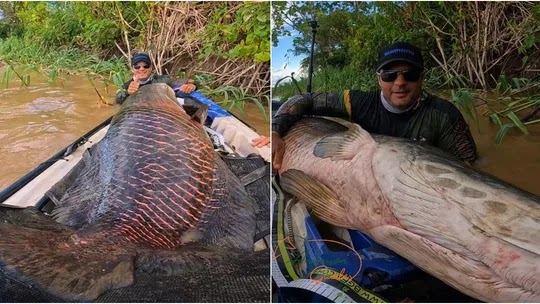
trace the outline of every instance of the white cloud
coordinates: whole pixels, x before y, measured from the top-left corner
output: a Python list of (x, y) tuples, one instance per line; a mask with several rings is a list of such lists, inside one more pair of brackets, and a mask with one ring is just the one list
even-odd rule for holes
[[(272, 69), (271, 74), (271, 86), (274, 87), (274, 86), (278, 80), (282, 78), (287, 76), (291, 76), (291, 73), (294, 72), (294, 76), (297, 80), (303, 75), (301, 70), (299, 66), (294, 66), (292, 67), (288, 67), (280, 69)], [(286, 79), (281, 82), (289, 82), (290, 78)]]

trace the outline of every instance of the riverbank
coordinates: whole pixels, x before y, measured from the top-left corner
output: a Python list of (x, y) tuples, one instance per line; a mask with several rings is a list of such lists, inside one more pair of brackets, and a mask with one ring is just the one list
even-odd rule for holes
[(91, 54), (72, 47), (54, 48), (38, 44), (26, 39), (13, 37), (0, 40), (0, 61), (16, 70), (9, 75), (9, 69), (4, 70), (3, 77), (3, 83), (12, 76), (16, 76), (16, 72), (21, 76), (25, 76), (18, 71), (21, 68), (39, 73), (46, 77), (49, 82), (53, 82), (59, 77), (63, 75), (77, 74), (101, 80), (105, 82), (117, 85), (122, 83), (129, 73), (128, 62), (126, 58), (121, 56), (113, 55), (107, 58), (101, 58), (94, 54)]
[[(50, 84), (62, 84), (65, 75), (80, 75), (85, 77), (85, 82), (89, 82), (94, 88), (94, 92), (107, 103), (96, 87), (98, 82), (102, 83), (107, 91), (111, 90), (116, 92), (130, 76), (129, 64), (126, 58), (113, 55), (108, 58), (101, 58), (96, 55), (86, 53), (75, 48), (49, 48), (24, 39), (11, 37), (0, 41), (0, 61), (5, 65), (2, 74), (2, 87), (8, 87), (17, 79), (22, 86), (27, 86), (31, 84), (33, 79), (29, 74), (37, 74), (45, 77)], [(245, 118), (247, 111), (243, 108), (252, 103), (260, 111), (260, 115), (263, 120), (269, 121), (268, 117), (269, 95), (251, 96), (240, 88), (229, 86), (222, 88), (212, 87), (212, 79), (204, 75), (193, 75), (199, 90), (204, 94), (210, 97), (214, 97), (218, 101), (223, 100), (223, 106), (237, 112)], [(263, 134), (268, 133), (264, 129)]]

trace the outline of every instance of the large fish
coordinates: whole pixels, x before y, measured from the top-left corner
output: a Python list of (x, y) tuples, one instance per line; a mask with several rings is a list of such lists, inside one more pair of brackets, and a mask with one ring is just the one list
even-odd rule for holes
[(122, 287), (132, 284), (134, 280), (134, 268), (157, 272), (180, 273), (188, 268), (193, 269), (225, 265), (232, 259), (249, 255), (253, 250), (253, 239), (255, 232), (255, 216), (253, 202), (238, 179), (228, 168), (214, 151), (211, 141), (201, 125), (205, 118), (204, 108), (191, 118), (177, 103), (173, 91), (165, 84), (143, 86), (137, 93), (129, 97), (113, 120), (105, 138), (93, 149), (75, 183), (64, 194), (50, 217), (29, 209), (19, 210), (0, 207), (0, 271), (17, 280), (26, 282), (67, 300), (93, 300), (108, 289)]
[(304, 118), (294, 126), (284, 138), (286, 147), (280, 179), (283, 189), (299, 198), (312, 208), (318, 217), (334, 225), (363, 231), (378, 242), (394, 251), (424, 270), (464, 293), (483, 301), (520, 302), (540, 302), (540, 197), (521, 190), (497, 179), (468, 168), (448, 154), (436, 148), (407, 140), (371, 134), (354, 124), (345, 121), (341, 124), (320, 118)]

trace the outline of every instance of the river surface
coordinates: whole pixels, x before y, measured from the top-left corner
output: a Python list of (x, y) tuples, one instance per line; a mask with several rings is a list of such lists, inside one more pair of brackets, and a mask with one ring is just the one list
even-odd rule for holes
[[(44, 76), (32, 73), (29, 87), (21, 87), (19, 80), (11, 79), (7, 88), (5, 84), (0, 86), (0, 191), (73, 142), (118, 111), (119, 106), (99, 103), (99, 98), (90, 81), (85, 76), (71, 75), (62, 75), (63, 80), (50, 84)], [(259, 109), (254, 104), (246, 104), (247, 117), (236, 111), (231, 111), (255, 129), (259, 134), (269, 136), (269, 122), (265, 121)], [(110, 85), (107, 91), (105, 87), (100, 81), (94, 81), (97, 89), (107, 102), (114, 103), (116, 88)], [(0, 76), (5, 71), (0, 68)]]
[[(490, 122), (487, 118), (479, 115), (479, 129), (474, 122), (466, 118), (477, 146), (479, 158), (474, 167), (479, 170), (488, 173), (534, 194), (540, 195), (540, 123), (532, 124), (527, 127), (529, 134), (525, 135), (517, 128), (511, 128), (505, 136), (500, 144), (495, 144), (495, 138), (500, 126)], [(485, 107), (483, 106), (479, 106), (476, 111), (483, 114)], [(518, 113), (521, 118), (526, 115)], [(510, 122), (508, 119), (502, 123)]]
[[(0, 87), (0, 189), (3, 189), (43, 162), (118, 111), (118, 106), (100, 105), (98, 96), (89, 80), (83, 76), (71, 75), (64, 75), (62, 80), (50, 85), (43, 76), (31, 74), (30, 87), (20, 87), (20, 80), (11, 80), (7, 89), (4, 85)], [(540, 195), (540, 124), (528, 126), (530, 134), (524, 136), (518, 128), (511, 129), (501, 144), (495, 145), (495, 136), (499, 128), (480, 115), (479, 130), (474, 122), (467, 119), (476, 142), (480, 157), (475, 166), (479, 170), (486, 172), (530, 192)], [(268, 136), (270, 131), (269, 122), (265, 120), (255, 104), (246, 104), (247, 117), (236, 111), (232, 112), (257, 130), (259, 134)], [(116, 92), (114, 86), (109, 86), (108, 92), (101, 83), (96, 81), (97, 88), (107, 101), (112, 103)], [(483, 113), (483, 106), (478, 106), (478, 112)], [(4, 72), (0, 68), (0, 75)]]

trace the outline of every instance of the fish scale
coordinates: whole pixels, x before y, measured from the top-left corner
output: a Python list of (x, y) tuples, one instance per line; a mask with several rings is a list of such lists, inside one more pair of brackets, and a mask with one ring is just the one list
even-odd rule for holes
[[(182, 109), (165, 98), (165, 100), (154, 100), (150, 103), (133, 101), (133, 105), (126, 107), (115, 118), (108, 134), (101, 145), (102, 151), (96, 152), (106, 157), (95, 157), (98, 163), (91, 166), (98, 168), (108, 168), (107, 164), (113, 160), (114, 167), (105, 173), (98, 174), (99, 178), (93, 181), (95, 189), (70, 189), (55, 212), (56, 219), (75, 228), (82, 222), (92, 223), (99, 220), (105, 225), (109, 222), (115, 222), (113, 235), (136, 242), (169, 249), (176, 247), (183, 231), (196, 226), (204, 210), (208, 207), (205, 203), (212, 191), (214, 169), (211, 164), (214, 160), (215, 154), (211, 143), (203, 130), (184, 113)], [(82, 216), (61, 216), (66, 210), (80, 214), (81, 210), (73, 210), (72, 206), (79, 203), (82, 198), (90, 197), (87, 191), (105, 192), (113, 195), (105, 195), (99, 206), (106, 211), (94, 212)], [(121, 168), (130, 168), (126, 178), (126, 172)], [(88, 176), (97, 175), (91, 171)], [(68, 217), (71, 221), (61, 221)], [(159, 108), (154, 103), (161, 103)], [(129, 156), (124, 152), (129, 150)]]
[(122, 287), (133, 284), (133, 267), (150, 272), (180, 273), (194, 271), (201, 266), (219, 266), (239, 256), (243, 256), (253, 251), (253, 240), (256, 226), (254, 199), (247, 194), (243, 185), (214, 151), (212, 143), (200, 123), (206, 114), (204, 106), (192, 119), (176, 102), (173, 90), (165, 84), (152, 84), (143, 87), (125, 101), (120, 112), (113, 118), (106, 136), (87, 153), (77, 171), (68, 173), (70, 187), (65, 191), (65, 184), (55, 185), (54, 191), (58, 190), (58, 204), (51, 214), (54, 220), (31, 209), (12, 210), (0, 207), (0, 271), (8, 276), (68, 300), (93, 300), (109, 289)]
[[(213, 148), (201, 128), (197, 128), (192, 120), (178, 107), (174, 108), (170, 107), (167, 115), (163, 115), (163, 111), (156, 111), (143, 104), (139, 106), (131, 106), (128, 111), (120, 113), (104, 141), (108, 151), (102, 151), (103, 154), (109, 153), (108, 157), (113, 158), (116, 167), (130, 167), (127, 181), (122, 179), (126, 177), (121, 171), (117, 179), (114, 174), (108, 185), (108, 192), (115, 195), (106, 199), (114, 203), (109, 206), (106, 217), (115, 222), (111, 234), (130, 241), (155, 247), (171, 249), (179, 245), (181, 233), (196, 226), (205, 208), (204, 203), (212, 192), (212, 184), (214, 169), (208, 164), (212, 162)], [(66, 201), (61, 201), (61, 207), (74, 205), (80, 196), (68, 196)], [(181, 129), (169, 127), (179, 125), (185, 126), (187, 130)], [(106, 158), (95, 158), (100, 162), (110, 161)], [(156, 157), (158, 148), (166, 150)], [(126, 150), (130, 151), (130, 157), (122, 153)], [(139, 187), (139, 191), (132, 193), (135, 187)], [(103, 226), (109, 221), (101, 219)], [(92, 222), (97, 219), (91, 218), (87, 222)], [(179, 156), (168, 157), (172, 154)], [(129, 207), (125, 213), (127, 203)]]

